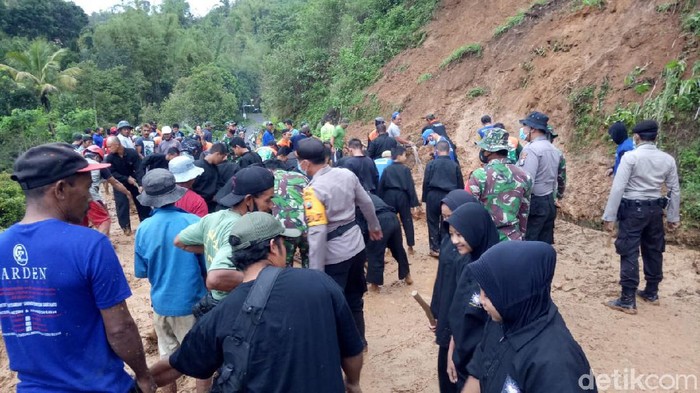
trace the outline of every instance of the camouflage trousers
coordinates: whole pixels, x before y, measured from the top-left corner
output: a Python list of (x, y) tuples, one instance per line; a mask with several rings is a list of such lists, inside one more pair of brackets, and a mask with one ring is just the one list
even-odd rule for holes
[(286, 250), (286, 267), (293, 267), (295, 254), (297, 249), (299, 250), (299, 254), (301, 259), (301, 268), (309, 268), (309, 245), (307, 236), (305, 234), (301, 236), (296, 238), (285, 238), (284, 242)]

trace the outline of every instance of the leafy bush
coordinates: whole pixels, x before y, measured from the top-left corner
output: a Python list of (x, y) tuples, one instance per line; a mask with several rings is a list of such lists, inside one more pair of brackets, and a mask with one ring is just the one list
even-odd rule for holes
[(72, 134), (78, 132), (82, 133), (87, 128), (95, 128), (95, 113), (94, 109), (83, 109), (77, 108), (66, 114), (60, 118), (56, 126), (56, 140), (70, 143), (72, 139)]
[(683, 21), (683, 28), (687, 31), (696, 35), (700, 35), (700, 11), (691, 14), (685, 17)]
[(14, 161), (20, 154), (31, 147), (44, 143), (53, 141), (54, 137), (49, 128), (49, 116), (44, 110), (40, 109), (26, 110), (14, 109), (10, 115), (5, 117), (0, 118), (0, 172), (11, 168)]
[(480, 87), (476, 87), (469, 90), (467, 94), (467, 97), (472, 98), (476, 98), (484, 95), (487, 94), (487, 90), (484, 88)]
[(483, 49), (481, 44), (475, 43), (465, 45), (458, 48), (454, 51), (446, 58), (440, 63), (440, 68), (443, 69), (455, 62), (459, 61), (465, 57), (470, 56), (480, 57)]
[(581, 0), (581, 4), (582, 6), (591, 7), (596, 7), (601, 8), (605, 5), (605, 1), (603, 0)]
[(433, 75), (432, 73), (423, 73), (425, 74), (420, 75), (417, 81), (420, 85), (421, 84), (431, 79), (432, 79)]
[(0, 231), (5, 229), (22, 219), (25, 212), (25, 200), (24, 195), (18, 183), (10, 179), (10, 174), (5, 172), (0, 172)]

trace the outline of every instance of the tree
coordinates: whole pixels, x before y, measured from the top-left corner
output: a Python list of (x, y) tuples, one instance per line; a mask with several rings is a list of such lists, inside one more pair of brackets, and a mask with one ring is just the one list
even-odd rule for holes
[(76, 86), (76, 76), (81, 72), (77, 66), (61, 70), (61, 61), (68, 51), (64, 48), (56, 50), (55, 46), (41, 39), (36, 39), (23, 51), (15, 51), (6, 53), (6, 64), (0, 64), (0, 71), (5, 71), (9, 73), (16, 83), (20, 83), (35, 91), (35, 94), (47, 112), (50, 110), (50, 104), (49, 95), (62, 89), (71, 90)]
[(178, 122), (192, 124), (199, 124), (209, 120), (219, 125), (234, 116), (238, 111), (238, 101), (236, 97), (238, 86), (237, 81), (231, 73), (214, 64), (197, 66), (190, 77), (181, 78), (177, 83), (173, 93), (163, 102), (160, 121), (164, 123)]
[(32, 39), (41, 37), (65, 47), (76, 48), (76, 43), (81, 31), (88, 23), (88, 19), (82, 8), (71, 2), (59, 0), (22, 0), (10, 5), (4, 13), (4, 31), (10, 36), (23, 36)]

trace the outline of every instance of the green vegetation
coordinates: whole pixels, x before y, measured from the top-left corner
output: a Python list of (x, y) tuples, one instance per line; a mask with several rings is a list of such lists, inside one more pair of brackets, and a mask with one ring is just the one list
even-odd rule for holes
[(470, 56), (481, 57), (483, 48), (481, 44), (475, 43), (462, 46), (453, 51), (450, 55), (442, 61), (440, 65), (440, 69), (443, 69), (447, 67), (451, 64), (459, 61), (466, 57)]
[(499, 37), (504, 34), (511, 29), (521, 24), (524, 19), (525, 15), (525, 10), (520, 10), (517, 14), (506, 19), (506, 21), (504, 24), (500, 25), (495, 29), (493, 34), (494, 38)]
[[(657, 94), (646, 98), (640, 103), (618, 104), (610, 114), (605, 111), (603, 105), (610, 86), (606, 80), (599, 87), (595, 85), (585, 86), (570, 93), (569, 101), (575, 127), (572, 147), (575, 151), (594, 141), (600, 141), (605, 138), (607, 126), (617, 121), (622, 121), (630, 128), (643, 119), (656, 119), (660, 125), (660, 133), (657, 142), (660, 147), (676, 157), (681, 181), (682, 205), (683, 220), (688, 225), (700, 228), (700, 140), (695, 132), (700, 126), (700, 62), (695, 63), (688, 77), (684, 78), (687, 73), (687, 63), (682, 60), (673, 60), (665, 66), (656, 85)], [(638, 79), (643, 72), (644, 67), (636, 67), (623, 81), (626, 87), (633, 86), (636, 90), (640, 85)]]
[(519, 25), (523, 22), (525, 17), (527, 13), (533, 12), (538, 8), (549, 4), (552, 0), (535, 0), (528, 8), (527, 10), (520, 10), (514, 15), (506, 19), (505, 23), (499, 26), (494, 30), (493, 37), (495, 38), (499, 37), (504, 34), (511, 29)]
[(592, 7), (603, 8), (605, 4), (605, 0), (580, 0), (581, 6), (588, 7)]
[(571, 92), (568, 98), (570, 105), (575, 127), (574, 132), (573, 145), (576, 150), (587, 145), (593, 140), (598, 139), (602, 136), (601, 131), (606, 118), (603, 109), (603, 105), (610, 88), (609, 80), (604, 79), (600, 86), (594, 85), (586, 86)]
[(624, 79), (624, 88), (631, 88), (638, 94), (642, 95), (650, 91), (653, 83), (653, 79), (647, 78), (640, 78), (645, 72), (648, 64), (642, 67), (636, 66)]
[(467, 97), (472, 98), (476, 98), (487, 94), (489, 92), (484, 88), (480, 87), (476, 87), (471, 89), (467, 92)]
[(25, 200), (24, 195), (18, 183), (10, 179), (10, 174), (0, 172), (0, 231), (4, 230), (22, 218), (25, 212), (24, 201)]
[(433, 75), (432, 73), (423, 73), (425, 74), (420, 75), (417, 81), (420, 85), (421, 84), (431, 79), (432, 79)]
[(695, 35), (700, 36), (700, 11), (687, 15), (684, 19), (683, 22), (683, 29)]

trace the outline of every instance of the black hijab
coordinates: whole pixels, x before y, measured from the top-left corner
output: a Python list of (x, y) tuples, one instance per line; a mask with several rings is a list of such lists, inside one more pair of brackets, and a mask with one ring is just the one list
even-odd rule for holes
[(628, 137), (627, 130), (624, 123), (618, 121), (610, 126), (608, 132), (612, 140), (618, 145), (622, 144)]
[(477, 260), (489, 248), (499, 242), (499, 234), (489, 212), (479, 203), (466, 203), (455, 210), (447, 221), (447, 223), (456, 229), (464, 238), (472, 249), (470, 255), (472, 260)]
[(478, 260), (467, 267), (475, 279), (491, 301), (501, 316), (505, 334), (513, 332), (527, 325), (548, 313), (553, 304), (550, 294), (556, 263), (556, 253), (552, 246), (543, 242), (525, 241), (506, 241), (491, 248)]
[(458, 189), (449, 192), (440, 202), (444, 204), (454, 212), (457, 208), (467, 203), (478, 203), (478, 201), (473, 195), (466, 191), (462, 189)]

